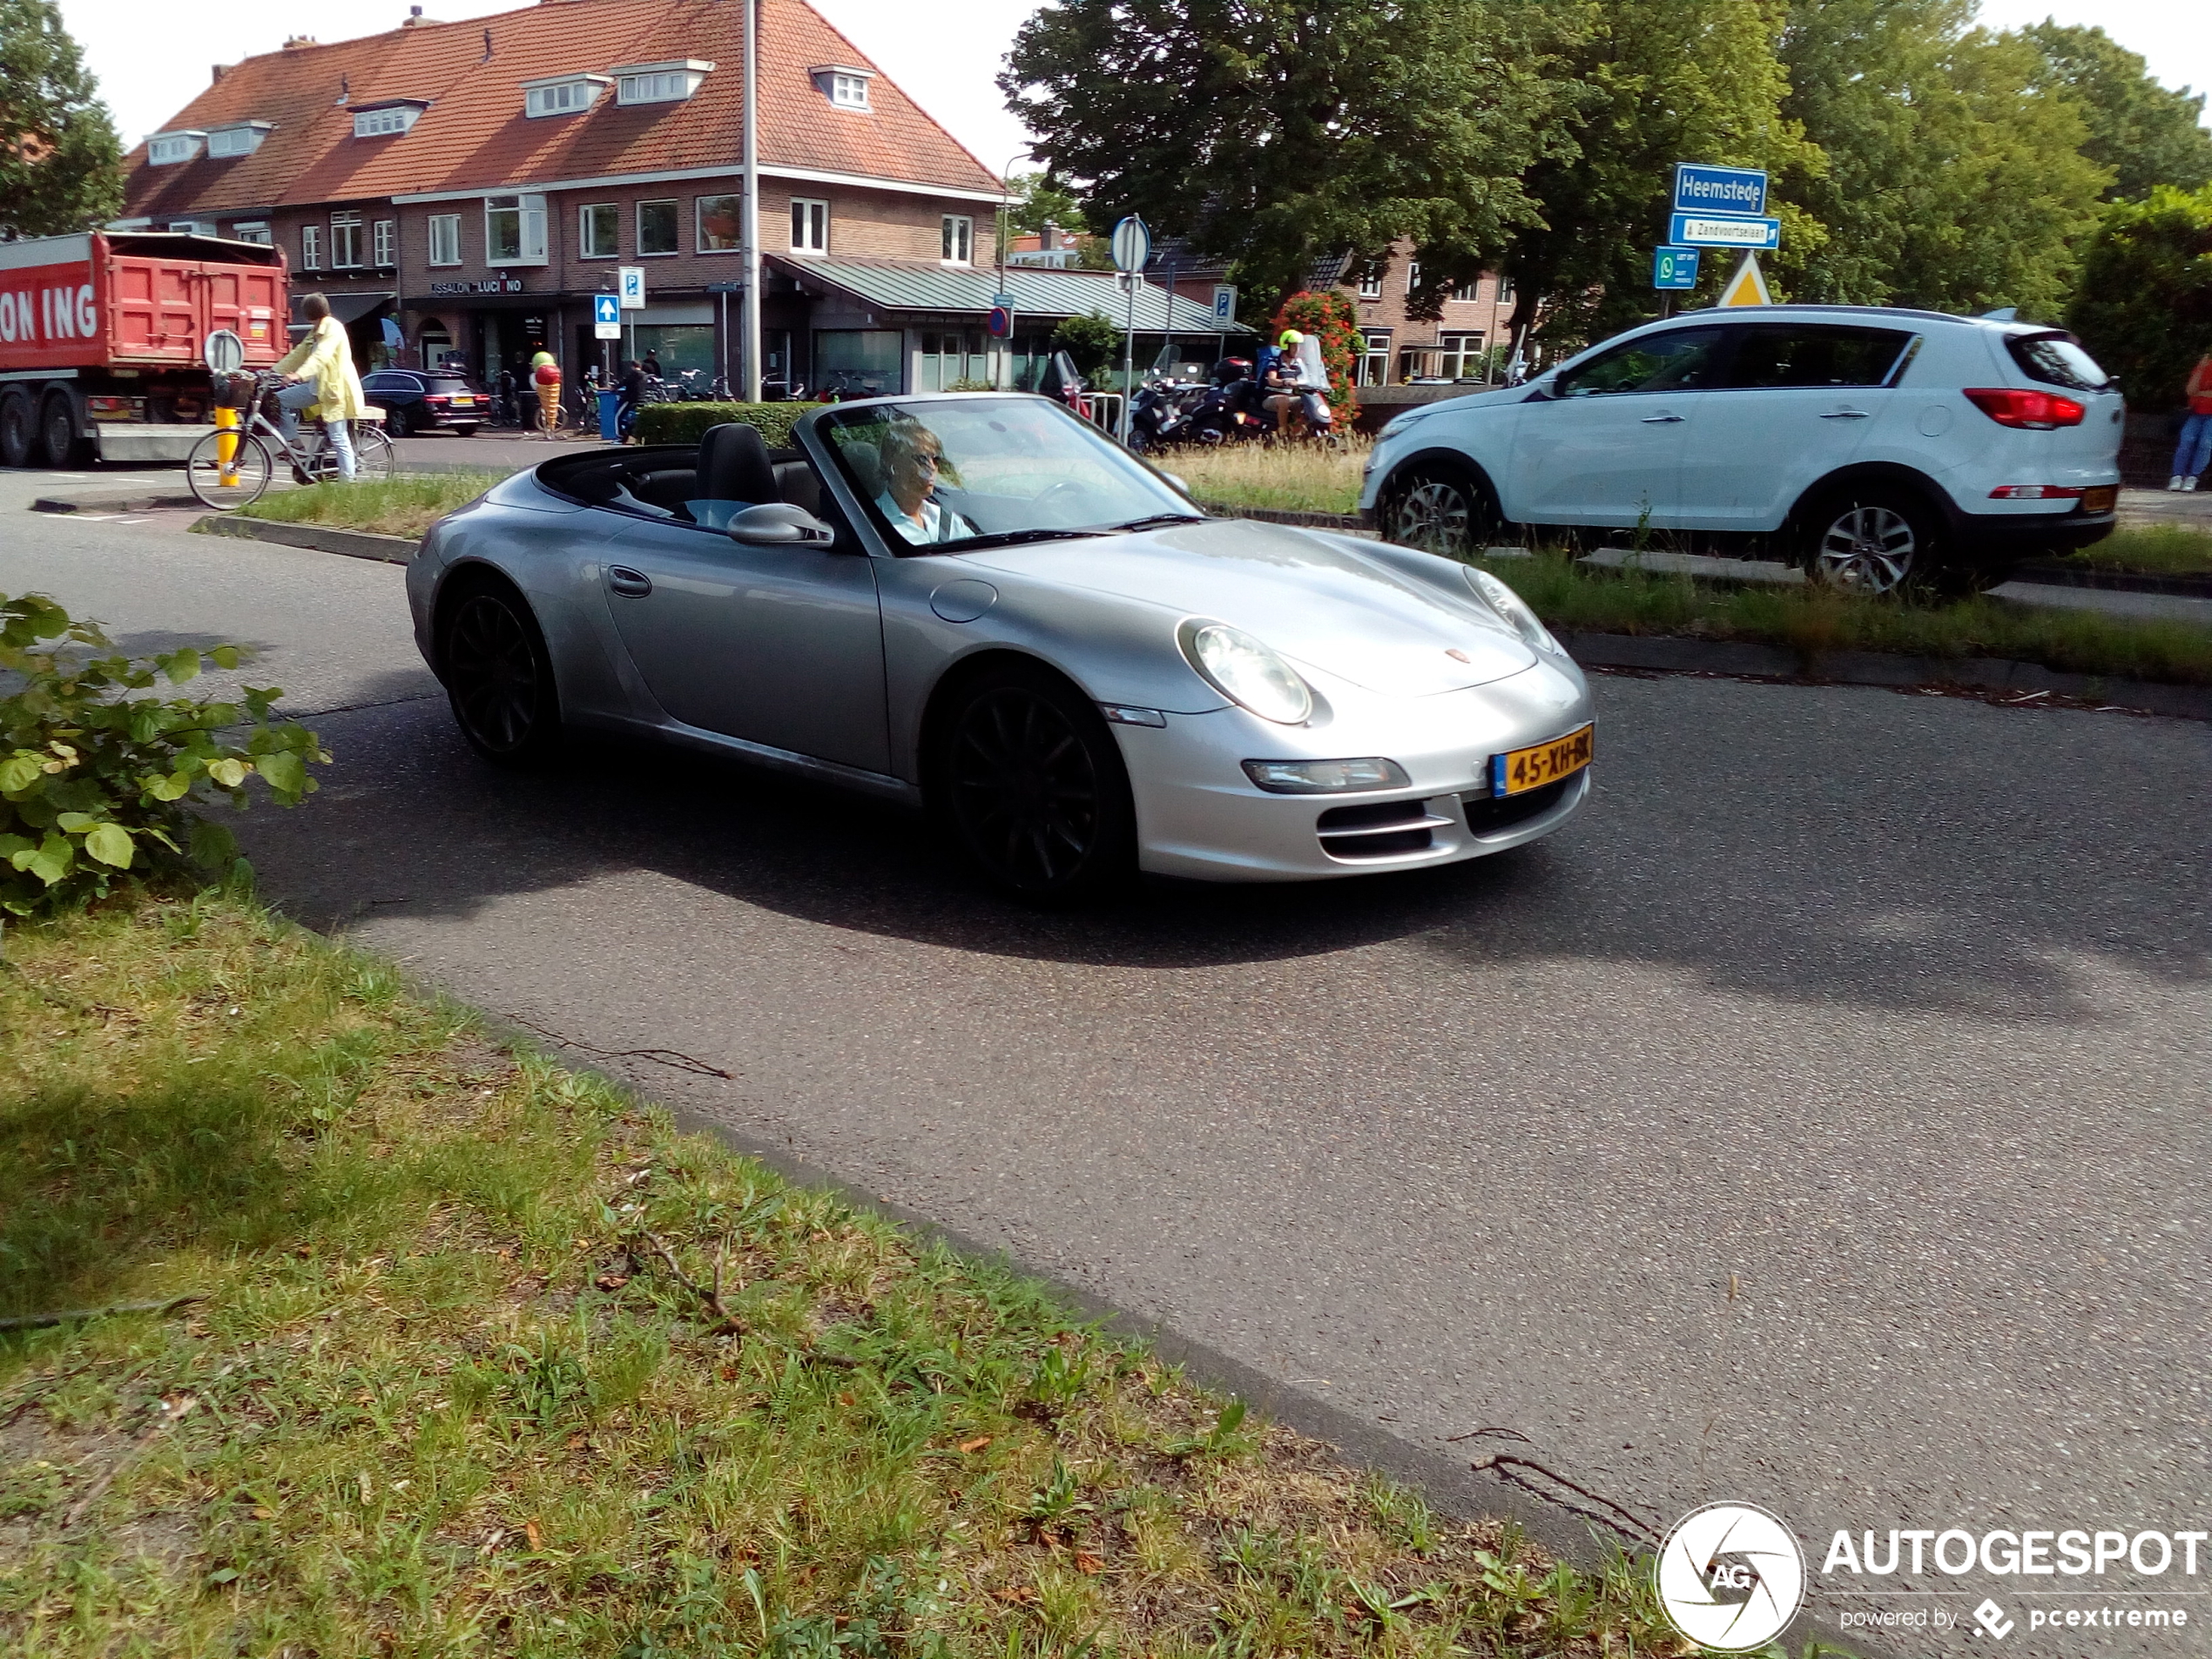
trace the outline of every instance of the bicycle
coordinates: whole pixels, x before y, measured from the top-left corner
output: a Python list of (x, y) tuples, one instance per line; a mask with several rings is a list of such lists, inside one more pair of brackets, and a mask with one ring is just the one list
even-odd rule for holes
[[(283, 377), (266, 372), (230, 377), (230, 387), (217, 388), (220, 406), (253, 411), (238, 428), (208, 434), (193, 445), (185, 462), (188, 485), (196, 498), (215, 510), (235, 510), (260, 498), (274, 478), (276, 455), (289, 464), (294, 481), (304, 485), (337, 478), (337, 457), (322, 423), (300, 445), (288, 442), (269, 412), (273, 393), (285, 384)], [(380, 425), (366, 420), (351, 423), (356, 481), (379, 482), (391, 478), (395, 469), (394, 449)], [(227, 466), (222, 460), (221, 447), (226, 438), (234, 445)]]

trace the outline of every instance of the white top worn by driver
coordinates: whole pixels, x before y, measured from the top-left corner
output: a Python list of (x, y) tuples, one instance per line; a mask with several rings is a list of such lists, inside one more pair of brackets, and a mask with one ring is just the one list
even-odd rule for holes
[(879, 495), (875, 502), (890, 524), (910, 543), (921, 545), (964, 539), (976, 534), (972, 524), (932, 499), (923, 500), (919, 518), (907, 515), (887, 490)]

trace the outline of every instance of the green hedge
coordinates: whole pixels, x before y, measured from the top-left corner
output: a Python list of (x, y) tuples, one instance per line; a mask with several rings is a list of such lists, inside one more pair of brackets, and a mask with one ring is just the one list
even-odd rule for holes
[(772, 448), (790, 446), (792, 428), (798, 420), (821, 405), (813, 402), (784, 401), (756, 404), (690, 401), (648, 404), (639, 408), (634, 434), (642, 443), (697, 442), (710, 427), (730, 422), (745, 422), (759, 428), (766, 444)]

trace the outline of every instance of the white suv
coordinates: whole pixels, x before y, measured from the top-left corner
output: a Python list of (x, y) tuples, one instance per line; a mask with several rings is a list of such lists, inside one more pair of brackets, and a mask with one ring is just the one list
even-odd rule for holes
[(1384, 427), (1362, 490), (1361, 516), (1394, 541), (1465, 552), (1517, 526), (1671, 531), (1710, 550), (1785, 556), (1818, 578), (1878, 593), (1910, 585), (1958, 591), (1988, 583), (2021, 556), (2085, 546), (2109, 534), (2114, 520), (2124, 404), (2118, 388), (2067, 333), (2016, 322), (1892, 308), (1791, 306), (1697, 313), (1643, 327), (1584, 352), (1525, 386), (1419, 406)]

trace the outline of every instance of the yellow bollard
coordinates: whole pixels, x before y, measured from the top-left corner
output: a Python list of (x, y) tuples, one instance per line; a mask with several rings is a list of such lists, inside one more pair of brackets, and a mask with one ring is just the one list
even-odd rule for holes
[(214, 422), (217, 428), (216, 451), (219, 462), (219, 482), (225, 486), (235, 485), (238, 482), (236, 458), (239, 445), (237, 435), (240, 416), (236, 409), (219, 406), (214, 412)]

